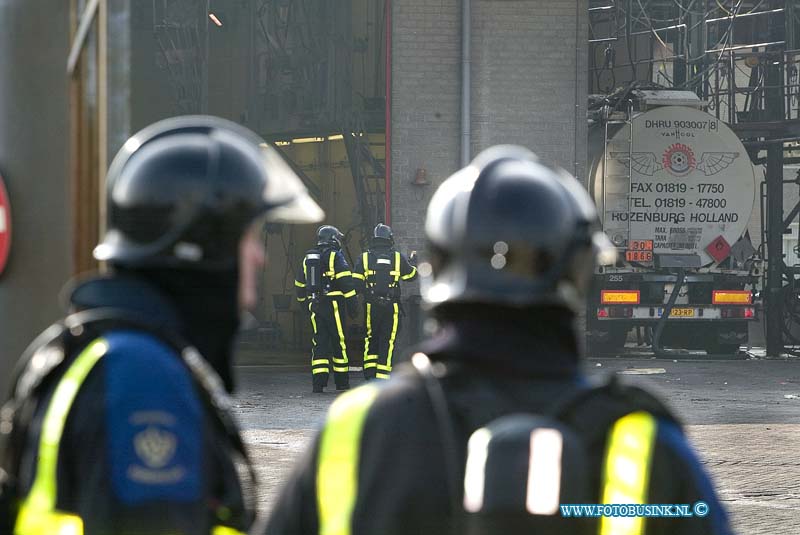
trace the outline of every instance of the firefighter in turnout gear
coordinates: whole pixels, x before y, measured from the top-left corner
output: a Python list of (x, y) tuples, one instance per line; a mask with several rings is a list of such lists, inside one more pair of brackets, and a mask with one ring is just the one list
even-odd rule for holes
[(369, 249), (363, 253), (355, 266), (353, 276), (357, 281), (361, 281), (360, 292), (365, 298), (365, 324), (366, 332), (363, 364), (365, 379), (388, 379), (392, 370), (392, 360), (397, 334), (400, 328), (401, 316), (401, 298), (400, 281), (411, 281), (417, 278), (417, 269), (406, 256), (395, 249), (392, 228), (383, 224), (378, 224), (374, 230)]
[(297, 300), (308, 307), (313, 332), (312, 343), (312, 385), (314, 393), (321, 393), (328, 383), (329, 375), (332, 367), (337, 390), (347, 390), (349, 386), (349, 365), (346, 346), (343, 314), (345, 310), (351, 318), (357, 315), (357, 305), (356, 290), (350, 267), (342, 251), (342, 233), (335, 227), (326, 224), (317, 230), (317, 245), (305, 253), (295, 281)]
[(41, 333), (21, 358), (11, 394), (0, 412), (0, 533), (19, 535), (168, 535), (232, 535), (248, 533), (256, 510), (254, 480), (241, 478), (237, 465), (254, 474), (232, 414), (229, 393), (233, 388), (232, 350), (241, 311), (256, 305), (258, 273), (265, 260), (263, 223), (319, 222), (324, 215), (295, 174), (273, 149), (258, 147), (264, 140), (239, 125), (211, 116), (187, 116), (161, 121), (132, 136), (118, 153), (107, 174), (107, 232), (94, 251), (95, 259), (107, 262), (108, 273), (77, 282), (69, 293), (70, 316)]
[[(335, 399), (323, 426), (273, 508), (265, 533), (272, 535), (344, 534), (348, 535), (533, 534), (718, 535), (731, 533), (726, 516), (706, 473), (671, 412), (647, 391), (614, 379), (594, 386), (582, 375), (574, 319), (586, 305), (585, 293), (595, 266), (614, 264), (616, 251), (601, 229), (590, 196), (570, 174), (543, 166), (532, 153), (519, 147), (497, 146), (483, 152), (440, 186), (429, 204), (425, 226), (429, 257), (419, 265), (422, 297), (439, 329), (407, 363), (398, 367), (388, 382), (370, 382)], [(700, 504), (680, 517), (624, 516), (569, 518), (559, 504)]]

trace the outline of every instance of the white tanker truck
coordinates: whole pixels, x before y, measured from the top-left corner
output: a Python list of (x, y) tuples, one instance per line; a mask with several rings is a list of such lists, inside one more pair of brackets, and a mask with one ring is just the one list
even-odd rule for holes
[(590, 129), (590, 171), (588, 188), (598, 207), (604, 231), (620, 252), (616, 265), (599, 267), (595, 275), (587, 315), (587, 344), (590, 355), (619, 353), (632, 327), (650, 327), (643, 331), (647, 337), (660, 333), (652, 348), (659, 354), (661, 347), (702, 349), (714, 354), (733, 354), (747, 339), (747, 322), (756, 319), (755, 287), (759, 268), (753, 257), (754, 251), (746, 232), (754, 205), (756, 187), (755, 168), (737, 135), (723, 122), (702, 110), (702, 104), (694, 93), (679, 91), (635, 91), (620, 105), (603, 105)]

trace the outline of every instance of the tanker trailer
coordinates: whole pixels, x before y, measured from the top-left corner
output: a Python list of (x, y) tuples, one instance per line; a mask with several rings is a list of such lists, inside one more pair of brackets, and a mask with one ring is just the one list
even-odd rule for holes
[(754, 296), (759, 268), (753, 257), (755, 251), (746, 232), (753, 208), (755, 195), (755, 168), (737, 135), (723, 122), (702, 110), (700, 101), (693, 93), (673, 91), (638, 91), (622, 106), (605, 106), (590, 131), (590, 158), (589, 191), (596, 202), (605, 233), (619, 251), (617, 264), (599, 267), (594, 275), (587, 313), (587, 345), (590, 355), (617, 354), (624, 347), (627, 335), (633, 327), (646, 327), (638, 332), (652, 341), (653, 333), (661, 331), (653, 351), (660, 353), (660, 347), (706, 350), (710, 354), (735, 354), (748, 337), (748, 322), (757, 318)]

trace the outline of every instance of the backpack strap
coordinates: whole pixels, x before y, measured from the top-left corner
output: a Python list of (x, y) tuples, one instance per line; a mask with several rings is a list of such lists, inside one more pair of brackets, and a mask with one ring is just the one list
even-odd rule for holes
[[(650, 486), (649, 482), (657, 439), (659, 422), (665, 421), (670, 422), (680, 429), (680, 423), (670, 410), (657, 398), (638, 386), (623, 383), (613, 374), (600, 385), (585, 389), (557, 403), (551, 412), (552, 416), (574, 430), (579, 430), (585, 442), (585, 447), (591, 458), (599, 464), (600, 471), (592, 470), (588, 475), (591, 488), (597, 489), (599, 503), (647, 503)], [(616, 533), (620, 523), (631, 520), (628, 533), (643, 533), (644, 520), (640, 518), (633, 520), (614, 517), (605, 517), (600, 520), (602, 533)], [(619, 471), (619, 466), (627, 467), (625, 474)]]
[(398, 286), (399, 281), (401, 276), (401, 266), (400, 268), (401, 260), (401, 256), (398, 251), (394, 250), (393, 253), (394, 266), (394, 270), (389, 273), (393, 278), (393, 283), (395, 287)]
[[(224, 435), (232, 448), (241, 458), (245, 465), (251, 482), (255, 485), (257, 480), (254, 468), (240, 435), (231, 411), (233, 404), (219, 376), (196, 349), (172, 331), (141, 316), (124, 310), (108, 308), (99, 308), (78, 312), (53, 325), (37, 338), (25, 352), (18, 365), (18, 372), (10, 397), (0, 412), (0, 472), (5, 472), (8, 479), (14, 479), (24, 447), (24, 430), (29, 423), (35, 408), (35, 401), (43, 385), (49, 384), (79, 347), (112, 329), (131, 329), (149, 334), (164, 342), (177, 353), (189, 372), (198, 390), (201, 400), (208, 408), (215, 428)], [(255, 495), (251, 492), (245, 499), (252, 515), (256, 510)]]
[(420, 353), (415, 353), (411, 360), (412, 365), (423, 382), (427, 394), (431, 404), (442, 444), (445, 461), (445, 468), (449, 498), (453, 519), (451, 533), (456, 534), (462, 533), (459, 527), (464, 515), (463, 507), (458, 498), (461, 494), (461, 490), (464, 469), (459, 461), (461, 457), (454, 422), (440, 377), (444, 370), (437, 369), (440, 364), (432, 363), (427, 355)]
[(672, 422), (680, 429), (683, 425), (665, 404), (651, 393), (636, 385), (623, 383), (616, 375), (610, 375), (601, 384), (582, 390), (557, 402), (549, 414), (556, 419), (574, 426), (580, 429), (589, 431), (588, 436), (603, 436), (614, 422), (627, 414), (639, 411), (649, 413), (656, 418)]
[(374, 271), (370, 270), (369, 265), (369, 258), (370, 256), (369, 251), (364, 251), (362, 254), (363, 274), (365, 281), (368, 281), (368, 277), (374, 274)]
[[(659, 399), (640, 387), (620, 382), (613, 374), (600, 385), (580, 390), (556, 401), (553, 408), (542, 415), (562, 423), (569, 428), (577, 431), (586, 441), (586, 449), (606, 457), (609, 453), (608, 448), (615, 449), (611, 454), (618, 455), (627, 453), (614, 446), (621, 441), (614, 438), (628, 433), (631, 426), (637, 426), (645, 416), (649, 421), (664, 420), (674, 423), (680, 429), (680, 423), (670, 410)], [(466, 518), (462, 505), (459, 501), (465, 468), (458, 463), (461, 456), (454, 420), (441, 379), (445, 371), (436, 369), (440, 364), (432, 363), (426, 355), (417, 352), (412, 358), (412, 365), (421, 378), (431, 403), (444, 450), (449, 498), (454, 517), (454, 525)], [(593, 488), (603, 488), (605, 493), (613, 486), (613, 479), (599, 484), (601, 478), (609, 479), (607, 474), (596, 474), (590, 478)], [(452, 533), (461, 533), (455, 527)]]

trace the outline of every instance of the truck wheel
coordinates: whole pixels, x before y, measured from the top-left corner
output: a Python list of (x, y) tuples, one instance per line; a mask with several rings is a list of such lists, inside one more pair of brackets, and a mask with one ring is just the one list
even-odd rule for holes
[(747, 324), (743, 322), (735, 323), (718, 326), (716, 331), (709, 332), (710, 337), (705, 340), (705, 349), (709, 354), (730, 356), (733, 357), (739, 354), (740, 345), (747, 344)]
[(719, 355), (734, 356), (738, 355), (740, 347), (739, 343), (725, 343), (715, 342), (707, 344), (705, 351), (710, 355)]
[(628, 331), (627, 327), (613, 327), (606, 331), (602, 331), (602, 335), (593, 337), (589, 342), (587, 349), (589, 356), (601, 357), (616, 356), (623, 352)]

